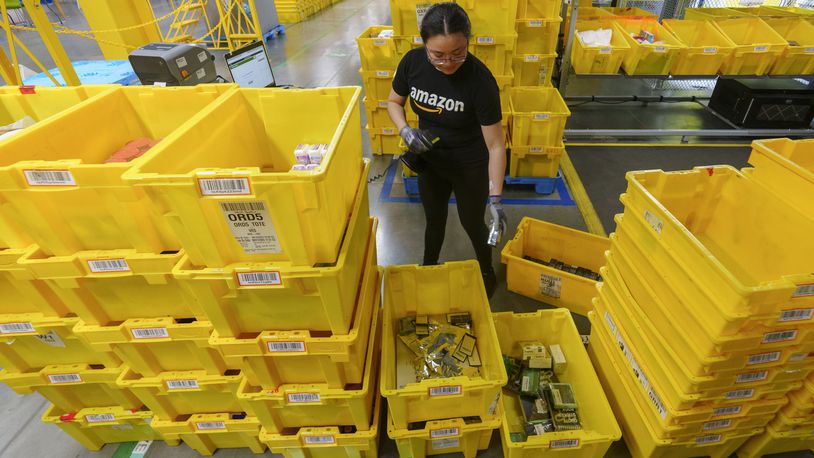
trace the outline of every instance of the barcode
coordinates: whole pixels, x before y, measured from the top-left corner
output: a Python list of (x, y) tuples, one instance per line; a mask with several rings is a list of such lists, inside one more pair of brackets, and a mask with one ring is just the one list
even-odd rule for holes
[(768, 50), (768, 46), (755, 46), (754, 49), (755, 52), (764, 52)]
[(247, 178), (198, 178), (201, 194), (206, 196), (211, 195), (242, 195), (251, 193), (249, 182)]
[(768, 376), (768, 371), (762, 371), (760, 372), (747, 373), (738, 375), (736, 379), (736, 383), (746, 383), (760, 381), (765, 380)]
[(335, 444), (335, 437), (331, 435), (323, 435), (319, 436), (304, 436), (306, 446), (307, 445), (316, 445)]
[(742, 406), (735, 406), (731, 407), (718, 408), (713, 410), (713, 417), (721, 416), (734, 415), (739, 414), (742, 410)]
[(749, 357), (747, 364), (748, 365), (763, 364), (778, 361), (782, 353), (778, 351), (777, 352), (773, 352), (753, 355)]
[(0, 324), (0, 333), (5, 334), (17, 333), (36, 332), (31, 322), (18, 322), (16, 323), (6, 323)]
[(764, 334), (762, 344), (772, 343), (795, 340), (797, 336), (797, 330), (787, 330), (789, 331), (784, 331), (769, 333)]
[(658, 46), (653, 48), (653, 51), (657, 53), (662, 53), (666, 52), (666, 47), (660, 46)]
[(527, 23), (528, 27), (540, 27), (543, 25), (543, 21), (541, 20), (529, 20)]
[(245, 202), (220, 202), (220, 205), (223, 211), (246, 212), (265, 211), (266, 209), (264, 202), (260, 201), (247, 201)]
[(705, 47), (703, 51), (705, 53), (710, 54), (717, 53), (717, 48), (713, 47)]
[(390, 77), (390, 72), (388, 71), (377, 71), (376, 73), (377, 77), (382, 78), (386, 78)]
[(545, 113), (537, 113), (533, 114), (533, 119), (536, 120), (548, 120), (550, 116), (549, 114)]
[(611, 54), (612, 50), (611, 48), (600, 48), (599, 50), (599, 54)]
[(539, 62), (540, 58), (540, 56), (538, 55), (525, 55), (524, 57), (524, 61), (527, 62)]
[(168, 330), (165, 328), (139, 328), (130, 330), (134, 338), (138, 339), (159, 338), (168, 338), (169, 336)]
[(804, 52), (807, 53), (814, 53), (814, 48), (805, 48)]
[(289, 393), (288, 396), (288, 403), (316, 403), (321, 402), (321, 395), (318, 393)]
[(167, 380), (166, 383), (168, 390), (187, 389), (198, 389), (199, 387), (197, 380)]
[(722, 436), (719, 434), (715, 434), (717, 435), (713, 435), (701, 436), (696, 438), (696, 444), (699, 445), (714, 443), (720, 442)]
[(201, 430), (225, 429), (226, 429), (225, 422), (219, 421), (221, 422), (196, 422), (196, 429)]
[(306, 346), (305, 342), (299, 341), (279, 341), (275, 342), (268, 342), (267, 346), (269, 352), (306, 352)]
[(458, 385), (455, 386), (449, 386), (433, 387), (429, 389), (429, 394), (432, 398), (432, 396), (443, 396), (458, 395), (462, 394), (462, 387)]
[(572, 448), (578, 447), (581, 442), (577, 439), (566, 439), (564, 440), (555, 440), (551, 441), (549, 446), (551, 449)]
[(476, 39), (477, 44), (492, 44), (494, 43), (494, 39), (493, 37), (485, 36), (481, 36)]
[(787, 310), (781, 312), (779, 320), (780, 322), (799, 321), (803, 321), (810, 320), (814, 315), (814, 309), (810, 308), (805, 309), (801, 309)]
[(129, 265), (127, 263), (124, 259), (105, 259), (103, 260), (89, 260), (87, 261), (90, 271), (94, 273), (115, 272), (119, 272), (130, 271)]
[(280, 285), (282, 284), (280, 274), (279, 272), (237, 272), (239, 286), (257, 286)]
[(136, 446), (133, 450), (131, 454), (131, 456), (136, 455), (144, 455), (149, 449), (153, 441), (151, 440), (145, 440), (147, 441), (142, 441), (138, 442)]
[(72, 173), (66, 170), (25, 170), (24, 173), (27, 181), (30, 186), (76, 186), (76, 183), (72, 174)]
[(48, 375), (49, 382), (52, 384), (68, 383), (72, 383), (81, 382), (82, 380), (79, 374), (56, 374), (54, 375)]
[(733, 399), (739, 399), (750, 398), (754, 395), (755, 391), (754, 389), (747, 389), (743, 390), (737, 390), (731, 391), (726, 393), (725, 398), (730, 400)]
[(435, 439), (436, 438), (440, 438), (454, 436), (459, 436), (459, 428), (447, 428), (443, 429), (431, 430), (431, 438)]
[(801, 285), (798, 285), (795, 290), (793, 297), (799, 297), (810, 296), (814, 295), (814, 284), (805, 284)]
[(107, 413), (109, 414), (97, 414), (85, 415), (85, 419), (88, 423), (111, 422), (116, 420), (115, 415)]
[(728, 419), (724, 420), (721, 420), (704, 423), (703, 428), (706, 431), (725, 428), (731, 426), (733, 420)]

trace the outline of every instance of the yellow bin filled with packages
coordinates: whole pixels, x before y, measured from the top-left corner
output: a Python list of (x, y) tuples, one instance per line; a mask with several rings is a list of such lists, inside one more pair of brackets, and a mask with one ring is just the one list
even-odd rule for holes
[[(532, 356), (524, 361), (530, 366), (539, 369), (539, 375), (529, 368), (516, 374), (522, 390), (539, 393), (540, 389), (534, 389), (528, 381), (537, 378), (539, 387), (548, 386), (542, 390), (570, 394), (548, 398), (564, 404), (561, 411), (555, 404), (550, 407), (558, 413), (574, 412), (578, 420), (562, 425), (556, 420), (546, 420), (533, 409), (529, 410), (526, 405), (532, 397), (523, 397), (518, 393), (505, 388), (501, 401), (502, 424), (499, 430), (506, 458), (543, 457), (603, 457), (612, 443), (621, 437), (621, 432), (570, 313), (566, 310), (541, 310), (531, 313), (517, 313), (505, 312), (492, 314), (504, 360), (523, 361), (524, 356)], [(527, 434), (527, 425), (533, 425), (534, 434)], [(547, 402), (538, 397), (532, 404)], [(548, 383), (542, 380), (544, 376), (550, 377)], [(514, 382), (510, 376), (509, 386)]]
[(800, 18), (766, 18), (765, 22), (788, 42), (788, 46), (784, 51), (769, 73), (775, 75), (809, 75), (814, 73), (814, 23), (806, 19)]
[(725, 60), (720, 72), (724, 75), (764, 75), (768, 73), (788, 47), (788, 42), (770, 26), (764, 21), (758, 18), (741, 18), (717, 21), (716, 25), (735, 46), (734, 52)]
[(620, 19), (614, 23), (614, 28), (622, 34), (630, 47), (630, 51), (623, 60), (622, 67), (627, 75), (664, 75), (668, 74), (679, 54), (685, 46), (663, 26), (653, 19), (636, 20)]
[(132, 187), (121, 178), (123, 173), (154, 150), (194, 115), (234, 85), (203, 85), (194, 87), (159, 88), (134, 86), (116, 88), (75, 106), (30, 127), (3, 142), (0, 148), (0, 211), (2, 217), (15, 221), (46, 254), (68, 255), (85, 250), (135, 249), (140, 252), (157, 253), (167, 250), (178, 250), (179, 244), (166, 222), (141, 190)]
[(814, 214), (814, 201), (811, 197), (814, 192), (814, 139), (806, 139), (794, 141), (787, 138), (776, 139), (758, 140), (752, 142), (752, 152), (748, 160), (753, 169), (744, 169), (744, 173), (750, 178), (764, 186), (791, 204), (805, 214)]
[(662, 24), (669, 31), (685, 46), (679, 50), (678, 55), (669, 73), (676, 75), (716, 75), (725, 60), (734, 49), (734, 44), (710, 21), (701, 21), (670, 19), (663, 19)]
[[(476, 416), (486, 421), (496, 418), (497, 404), (501, 390), (506, 381), (506, 373), (500, 357), (489, 305), (478, 264), (474, 261), (448, 263), (436, 266), (392, 266), (385, 269), (384, 280), (384, 312), (382, 350), (381, 392), (388, 400), (389, 415), (395, 429), (406, 430), (410, 423), (439, 419)], [(452, 354), (456, 362), (446, 361), (443, 365), (432, 364), (433, 356), (445, 351)], [(444, 340), (437, 345), (431, 344), (439, 339)], [(416, 358), (422, 363), (414, 365)]]
[[(576, 74), (618, 74), (623, 61), (632, 50), (623, 33), (614, 27), (611, 20), (605, 19), (601, 20), (577, 20), (574, 40), (571, 53), (572, 65)], [(606, 39), (609, 34), (611, 39)]]
[(159, 208), (171, 225), (193, 266), (220, 267), (237, 262), (287, 261), (297, 266), (336, 262), (340, 244), (351, 212), (363, 169), (358, 101), (361, 90), (355, 86), (296, 90), (235, 89), (191, 118), (176, 134), (159, 144), (147, 159), (124, 175), (133, 187), (146, 190), (153, 206)]

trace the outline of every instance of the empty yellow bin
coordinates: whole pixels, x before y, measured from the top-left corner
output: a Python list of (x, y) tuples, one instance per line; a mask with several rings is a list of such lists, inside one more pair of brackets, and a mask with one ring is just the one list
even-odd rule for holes
[(716, 75), (726, 59), (734, 49), (734, 44), (710, 21), (704, 21), (669, 19), (665, 19), (661, 22), (665, 28), (672, 33), (685, 47), (679, 50), (678, 55), (669, 73), (676, 75)]
[(788, 46), (788, 42), (764, 21), (758, 18), (742, 18), (740, 19), (727, 19), (716, 22), (716, 26), (722, 31), (727, 38), (735, 44), (734, 52), (725, 60), (719, 72), (724, 75), (764, 75), (769, 72)]

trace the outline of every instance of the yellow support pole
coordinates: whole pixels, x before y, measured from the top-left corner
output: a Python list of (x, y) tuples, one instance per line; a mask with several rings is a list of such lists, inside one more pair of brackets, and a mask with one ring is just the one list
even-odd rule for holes
[(31, 18), (48, 51), (52, 57), (63, 78), (67, 85), (72, 86), (77, 86), (81, 84), (73, 66), (64, 49), (50, 21), (39, 0), (23, 0), (23, 4)]
[[(17, 67), (17, 72), (14, 71), (14, 67), (10, 61), (4, 50), (0, 46), (0, 75), (7, 84), (8, 85), (21, 85), (21, 82), (19, 74), (19, 67)], [(12, 42), (11, 46), (14, 46)]]
[[(97, 42), (106, 60), (126, 60), (132, 50), (153, 42), (163, 41), (161, 34), (150, 4), (148, 0), (81, 0), (81, 8), (89, 24), (91, 31), (97, 39), (104, 40)], [(98, 30), (104, 32), (92, 32)]]
[(0, 14), (1, 14), (7, 41), (9, 45), (9, 51), (11, 55), (11, 62), (3, 51), (2, 72), (2, 76), (7, 85), (22, 85), (22, 79), (17, 57), (15, 43), (15, 37), (11, 29), (7, 7), (5, 2), (0, 2)]

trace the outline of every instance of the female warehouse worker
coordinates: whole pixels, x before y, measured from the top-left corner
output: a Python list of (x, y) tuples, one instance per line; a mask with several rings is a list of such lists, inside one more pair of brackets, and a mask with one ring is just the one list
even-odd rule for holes
[[(484, 211), (488, 199), (492, 218), (500, 223), (505, 232), (506, 220), (501, 203), (502, 186), (506, 163), (505, 143), (501, 126), (501, 107), (497, 83), (490, 71), (480, 60), (466, 52), (472, 28), (467, 14), (459, 5), (452, 3), (438, 3), (429, 8), (421, 23), (420, 31), (425, 47), (410, 50), (402, 59), (395, 74), (389, 98), (388, 111), (410, 152), (404, 156), (405, 161), (418, 175), (419, 191), (426, 219), (423, 265), (437, 265), (444, 238), (450, 196), (454, 191), (460, 220), (473, 245), (482, 272), (487, 292), (491, 297), (496, 284), (491, 248), (487, 242), (489, 232), (484, 222)], [(406, 122), (404, 106), (408, 96), (413, 110), (419, 116), (419, 129), (412, 129)]]

